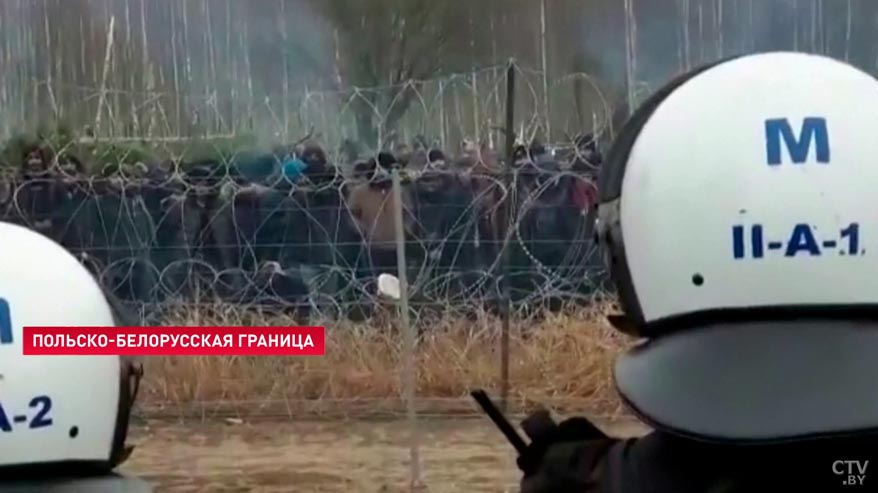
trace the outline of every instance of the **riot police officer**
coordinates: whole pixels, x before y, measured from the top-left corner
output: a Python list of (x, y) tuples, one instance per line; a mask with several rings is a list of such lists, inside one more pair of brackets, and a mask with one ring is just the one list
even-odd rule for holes
[(544, 414), (531, 416), (522, 425), (534, 441), (519, 458), (523, 492), (621, 492), (878, 491), (878, 285), (878, 84), (876, 79), (854, 67), (826, 57), (799, 53), (774, 52), (729, 58), (685, 74), (658, 91), (633, 114), (617, 138), (602, 169), (597, 230), (624, 313), (610, 319), (615, 328), (645, 341), (617, 359), (613, 373), (618, 392), (629, 408), (655, 431), (642, 438), (627, 440), (611, 439), (580, 417), (555, 425)]

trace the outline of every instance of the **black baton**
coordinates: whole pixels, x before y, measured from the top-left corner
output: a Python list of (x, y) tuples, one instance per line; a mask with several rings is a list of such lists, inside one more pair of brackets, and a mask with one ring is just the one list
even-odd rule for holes
[(527, 445), (512, 425), (494, 404), (484, 390), (479, 389), (471, 392), (471, 395), (517, 451), (519, 454), (523, 454), (527, 449)]

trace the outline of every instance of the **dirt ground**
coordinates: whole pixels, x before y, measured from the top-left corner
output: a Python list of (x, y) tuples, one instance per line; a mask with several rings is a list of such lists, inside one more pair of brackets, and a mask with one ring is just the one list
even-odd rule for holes
[[(151, 482), (158, 492), (267, 492), (360, 492), (385, 493), (408, 491), (410, 472), (408, 429), (405, 422), (336, 421), (332, 422), (275, 422), (184, 424), (151, 423), (132, 427), (132, 439), (138, 446), (121, 471), (139, 476)], [(516, 492), (519, 478), (511, 447), (487, 419), (460, 418), (420, 420), (419, 425), (422, 478), (428, 492)], [(614, 436), (632, 436), (644, 432), (642, 425), (630, 423), (599, 424)]]

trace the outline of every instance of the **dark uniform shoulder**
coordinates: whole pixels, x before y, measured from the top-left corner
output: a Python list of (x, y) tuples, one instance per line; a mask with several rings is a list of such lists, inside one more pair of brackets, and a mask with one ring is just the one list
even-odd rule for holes
[(681, 493), (729, 493), (771, 491), (851, 491), (851, 485), (858, 485), (862, 491), (875, 491), (878, 484), (878, 477), (870, 478), (868, 468), (878, 456), (878, 438), (874, 435), (839, 438), (831, 438), (772, 444), (722, 444), (708, 443), (659, 432), (655, 432), (641, 438), (619, 441), (609, 448), (600, 466), (601, 492), (614, 493), (666, 492)]

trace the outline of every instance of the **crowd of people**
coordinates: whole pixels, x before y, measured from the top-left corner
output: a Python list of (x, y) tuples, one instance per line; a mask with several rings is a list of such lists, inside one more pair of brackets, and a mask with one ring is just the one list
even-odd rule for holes
[[(58, 150), (39, 142), (20, 148), (3, 179), (0, 200), (4, 218), (42, 232), (79, 256), (120, 299), (147, 304), (161, 303), (171, 299), (198, 301), (218, 299), (232, 303), (270, 305), (310, 314), (315, 308), (344, 314), (368, 312), (378, 273), (397, 271), (396, 240), (390, 172), (395, 166), (401, 173), (407, 260), (415, 300), (460, 303), (497, 299), (499, 278), (508, 273), (515, 299), (529, 305), (571, 296), (587, 296), (600, 286), (590, 233), (590, 213), (595, 208), (595, 173), (602, 159), (594, 139), (585, 135), (566, 148), (552, 148), (536, 142), (518, 145), (509, 165), (499, 151), (467, 141), (452, 153), (426, 145), (423, 139), (363, 157), (350, 142), (331, 154), (317, 143), (306, 141), (265, 152), (240, 151), (224, 158), (200, 158), (188, 160), (130, 159), (89, 174), (90, 163), (71, 149)], [(511, 247), (510, 261), (504, 266), (500, 261), (503, 244)]]

